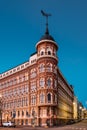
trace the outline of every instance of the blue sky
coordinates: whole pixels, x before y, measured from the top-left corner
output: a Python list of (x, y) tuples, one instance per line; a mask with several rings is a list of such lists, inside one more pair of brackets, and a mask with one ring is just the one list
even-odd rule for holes
[(83, 104), (83, 105), (87, 107), (86, 100), (87, 102), (87, 0), (36, 0), (38, 1), (32, 0), (0, 0), (0, 73), (1, 73), (10, 69), (28, 60), (31, 54), (36, 51), (35, 46), (36, 44), (44, 33), (45, 31), (45, 18), (41, 15), (40, 11), (42, 9), (48, 13), (51, 13), (52, 15), (49, 19), (49, 31), (52, 36), (53, 36), (59, 47), (58, 54), (59, 59), (59, 63), (58, 65), (68, 83), (73, 85), (74, 87), (75, 93), (78, 98)]

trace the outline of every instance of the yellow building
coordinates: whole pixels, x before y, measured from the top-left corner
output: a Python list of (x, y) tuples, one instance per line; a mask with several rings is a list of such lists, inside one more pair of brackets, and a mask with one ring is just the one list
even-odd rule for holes
[(78, 100), (76, 96), (74, 96), (73, 107), (73, 117), (76, 121), (78, 118)]
[(3, 122), (5, 121), (14, 120), (17, 125), (31, 125), (42, 126), (51, 125), (51, 126), (64, 123), (67, 119), (68, 120), (73, 118), (73, 88), (68, 84), (63, 75), (57, 66), (58, 60), (57, 54), (58, 46), (53, 37), (49, 34), (48, 27), (47, 25), (46, 27), (46, 31), (43, 37), (36, 44), (36, 53), (32, 54), (29, 59), (28, 61), (1, 74), (0, 75), (0, 93), (2, 96), (2, 104), (3, 102), (2, 109), (2, 118)]

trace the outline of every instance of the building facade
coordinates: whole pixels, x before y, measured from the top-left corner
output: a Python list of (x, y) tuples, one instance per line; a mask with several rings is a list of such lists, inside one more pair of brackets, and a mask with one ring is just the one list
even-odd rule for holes
[(78, 100), (76, 96), (74, 96), (73, 107), (73, 117), (76, 121), (78, 118)]
[(58, 46), (54, 39), (53, 38), (49, 33), (48, 28), (46, 28), (46, 31), (44, 35), (39, 41), (36, 45), (36, 53), (32, 54), (30, 57), (29, 61), (26, 62), (20, 65), (1, 74), (0, 75), (0, 93), (2, 96), (2, 104), (3, 102), (2, 109), (2, 119), (3, 123), (5, 121), (14, 120), (17, 125), (29, 125), (44, 126), (49, 125), (51, 126), (61, 124), (73, 118), (73, 100), (74, 96), (73, 92), (73, 88), (68, 84), (63, 75), (58, 67), (58, 59), (57, 54)]

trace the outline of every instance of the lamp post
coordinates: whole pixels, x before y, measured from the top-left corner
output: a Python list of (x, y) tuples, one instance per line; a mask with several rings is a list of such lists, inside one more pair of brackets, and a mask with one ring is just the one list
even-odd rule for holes
[(2, 126), (2, 95), (0, 93), (0, 117), (1, 123), (0, 121), (1, 124), (0, 125)]
[(82, 120), (82, 106), (79, 106), (79, 112), (80, 120)]

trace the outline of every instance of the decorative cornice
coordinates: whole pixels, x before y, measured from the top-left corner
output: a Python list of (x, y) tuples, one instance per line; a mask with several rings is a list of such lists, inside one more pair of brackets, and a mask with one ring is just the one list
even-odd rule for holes
[(58, 46), (57, 43), (51, 40), (43, 40), (39, 41), (36, 45), (36, 49), (37, 47), (40, 43), (46, 42), (53, 43), (57, 48), (58, 50)]

